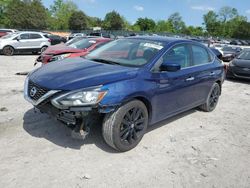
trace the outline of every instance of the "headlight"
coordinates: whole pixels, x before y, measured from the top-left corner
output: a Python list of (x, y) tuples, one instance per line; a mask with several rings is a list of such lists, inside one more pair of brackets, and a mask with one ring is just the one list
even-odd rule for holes
[(79, 91), (67, 93), (53, 99), (52, 102), (53, 105), (59, 108), (75, 106), (84, 106), (97, 104), (99, 102), (103, 99), (107, 92), (108, 91), (100, 91), (96, 90), (90, 91), (86, 91), (82, 90), (84, 91)]
[(70, 56), (71, 54), (72, 53), (68, 53), (66, 54), (65, 54), (54, 56), (49, 60), (51, 61), (49, 62), (62, 60)]

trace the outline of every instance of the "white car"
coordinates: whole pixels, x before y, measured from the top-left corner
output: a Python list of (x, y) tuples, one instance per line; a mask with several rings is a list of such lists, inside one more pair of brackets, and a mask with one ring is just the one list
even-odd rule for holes
[(51, 45), (51, 43), (50, 39), (46, 38), (44, 35), (44, 33), (38, 32), (30, 32), (27, 31), (23, 32), (17, 32), (9, 34), (0, 38), (0, 53), (1, 51), (4, 55), (8, 55), (10, 56), (14, 54), (16, 52), (31, 52), (35, 54), (36, 53), (45, 51), (47, 47)]

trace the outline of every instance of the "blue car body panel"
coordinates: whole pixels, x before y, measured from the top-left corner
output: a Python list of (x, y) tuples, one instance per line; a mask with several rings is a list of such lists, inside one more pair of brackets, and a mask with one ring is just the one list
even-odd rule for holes
[[(64, 60), (60, 62), (51, 63), (33, 72), (30, 76), (30, 80), (39, 85), (49, 89), (67, 91), (96, 86), (101, 85), (101, 90), (108, 90), (107, 94), (100, 103), (99, 106), (104, 107), (115, 107), (135, 98), (141, 99), (146, 103), (150, 113), (150, 124), (155, 123), (178, 113), (205, 103), (210, 90), (214, 82), (223, 82), (224, 76), (223, 66), (217, 58), (213, 58), (213, 62), (202, 65), (186, 68), (176, 72), (154, 72), (152, 69), (161, 56), (168, 50), (175, 45), (183, 43), (201, 45), (197, 42), (185, 40), (178, 40), (164, 37), (135, 37), (139, 39), (158, 41), (165, 43), (164, 48), (147, 64), (141, 67), (128, 67), (117, 65), (112, 65), (99, 63), (80, 58), (73, 58)], [(194, 80), (189, 78), (195, 78)]]

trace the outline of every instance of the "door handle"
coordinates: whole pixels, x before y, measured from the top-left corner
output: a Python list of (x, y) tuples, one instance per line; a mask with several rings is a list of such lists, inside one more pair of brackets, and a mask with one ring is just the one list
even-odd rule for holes
[(212, 76), (215, 75), (215, 74), (216, 73), (212, 72), (208, 75)]
[(187, 81), (191, 81), (195, 79), (194, 77), (190, 77), (185, 80)]

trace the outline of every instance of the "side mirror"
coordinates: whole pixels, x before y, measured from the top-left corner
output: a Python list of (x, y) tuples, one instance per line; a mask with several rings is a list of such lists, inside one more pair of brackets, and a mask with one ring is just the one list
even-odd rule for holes
[(182, 67), (178, 64), (174, 63), (162, 62), (164, 63), (160, 66), (160, 70), (162, 71), (175, 72), (176, 72), (180, 70), (181, 68)]
[(21, 37), (19, 36), (18, 35), (16, 39), (17, 41), (21, 40)]

